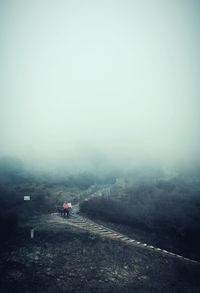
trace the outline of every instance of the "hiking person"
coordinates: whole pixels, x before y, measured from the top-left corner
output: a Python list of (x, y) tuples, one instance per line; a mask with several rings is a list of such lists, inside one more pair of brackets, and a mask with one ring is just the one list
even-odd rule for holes
[(69, 217), (69, 207), (67, 202), (65, 201), (63, 204), (63, 208), (64, 218), (66, 214), (67, 212), (67, 217)]
[(70, 201), (68, 204), (69, 216), (72, 214), (72, 205)]

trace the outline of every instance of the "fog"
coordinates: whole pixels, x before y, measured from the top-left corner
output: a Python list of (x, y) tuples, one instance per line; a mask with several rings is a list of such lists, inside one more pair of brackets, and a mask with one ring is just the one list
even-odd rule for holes
[(0, 156), (17, 156), (29, 164), (52, 165), (67, 164), (72, 167), (96, 167), (102, 164), (124, 166), (139, 164), (167, 165), (186, 164), (198, 164), (200, 156), (200, 134), (199, 130), (200, 120), (199, 109), (200, 61), (199, 57), (200, 47), (200, 1), (189, 0), (149, 1), (122, 1), (112, 0), (92, 1), (10, 0), (0, 0), (0, 40), (1, 44), (0, 55), (1, 64), (0, 93)]

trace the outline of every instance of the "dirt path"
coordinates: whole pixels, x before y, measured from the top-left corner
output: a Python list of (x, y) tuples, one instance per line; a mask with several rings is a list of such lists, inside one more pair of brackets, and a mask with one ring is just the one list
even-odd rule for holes
[(122, 241), (127, 244), (132, 246), (139, 247), (160, 253), (169, 256), (167, 257), (172, 257), (180, 259), (184, 261), (196, 263), (200, 265), (200, 262), (193, 260), (166, 250), (161, 249), (135, 240), (111, 229), (105, 226), (98, 224), (91, 220), (78, 214), (78, 205), (75, 210), (75, 212), (71, 217), (67, 219), (62, 217), (57, 213), (52, 213), (51, 216), (52, 221), (55, 222), (64, 223), (80, 229), (88, 231), (91, 235), (97, 235), (103, 238), (107, 238), (115, 240)]

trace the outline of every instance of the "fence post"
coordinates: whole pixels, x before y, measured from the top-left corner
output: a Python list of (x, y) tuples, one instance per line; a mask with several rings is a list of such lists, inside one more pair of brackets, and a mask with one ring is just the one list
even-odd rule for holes
[(32, 240), (34, 237), (34, 229), (31, 229), (30, 232), (30, 236)]

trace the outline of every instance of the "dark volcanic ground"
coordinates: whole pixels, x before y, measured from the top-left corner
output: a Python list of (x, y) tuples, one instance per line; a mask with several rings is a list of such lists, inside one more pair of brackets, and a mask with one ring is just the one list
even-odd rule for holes
[[(49, 214), (48, 216), (36, 217), (24, 227), (22, 227), (15, 242), (6, 246), (1, 248), (0, 275), (0, 292), (39, 293), (52, 292), (50, 293), (63, 292), (83, 292), (87, 293), (94, 292), (135, 292), (139, 293), (160, 292), (171, 293), (175, 292), (186, 293), (192, 292), (196, 293), (200, 293), (200, 265), (191, 263), (176, 259), (142, 248), (130, 246), (115, 240), (103, 239), (97, 236), (93, 237), (88, 232), (77, 229), (67, 225), (63, 221), (53, 222), (52, 218)], [(34, 226), (36, 230), (34, 239), (30, 239), (30, 228)]]

